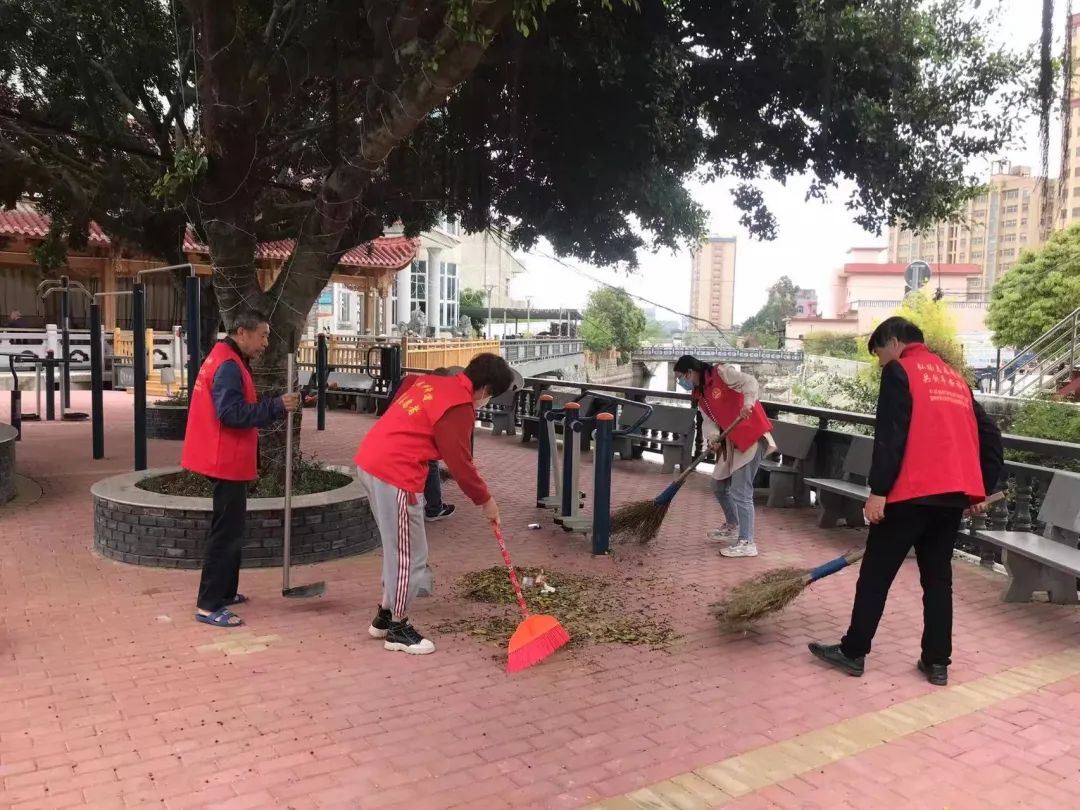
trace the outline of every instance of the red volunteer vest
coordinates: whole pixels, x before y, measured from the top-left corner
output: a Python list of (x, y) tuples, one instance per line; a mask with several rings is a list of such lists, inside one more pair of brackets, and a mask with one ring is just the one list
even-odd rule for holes
[[(734, 390), (724, 382), (713, 367), (704, 374), (703, 393), (694, 392), (694, 401), (703, 411), (722, 431), (728, 428), (739, 415), (743, 407), (744, 397), (742, 393)], [(772, 430), (772, 425), (760, 403), (756, 401), (749, 417), (737, 426), (728, 437), (739, 451), (745, 451), (751, 447), (767, 433)]]
[(257, 477), (258, 451), (258, 428), (234, 428), (222, 424), (217, 416), (212, 394), (214, 376), (222, 363), (232, 359), (240, 369), (243, 382), (245, 403), (254, 404), (257, 400), (256, 389), (250, 373), (240, 354), (224, 341), (220, 341), (212, 349), (202, 364), (196, 379), (189, 407), (181, 464), (185, 469), (210, 477), (233, 481), (254, 481)]
[(394, 401), (363, 438), (354, 457), (354, 462), (371, 475), (406, 492), (417, 493), (423, 491), (428, 471), (428, 463), (441, 458), (434, 440), (434, 425), (452, 407), (466, 403), (472, 404), (473, 387), (468, 377), (460, 373), (452, 377), (420, 375), (409, 383), (408, 377), (404, 380)]
[(981, 469), (978, 430), (970, 387), (961, 375), (921, 343), (907, 345), (898, 361), (906, 372), (912, 399), (912, 413), (905, 451), (898, 477), (886, 500), (891, 503), (929, 496), (961, 492), (974, 504), (985, 498)]

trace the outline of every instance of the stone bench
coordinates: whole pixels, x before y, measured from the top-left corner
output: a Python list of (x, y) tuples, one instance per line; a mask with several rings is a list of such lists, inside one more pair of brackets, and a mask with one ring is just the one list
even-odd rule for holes
[(4, 504), (16, 497), (15, 469), (17, 432), (14, 427), (5, 423), (0, 423), (0, 504)]
[(518, 390), (513, 387), (499, 396), (491, 399), (487, 406), (477, 411), (479, 421), (490, 423), (492, 435), (496, 436), (503, 435), (512, 436), (516, 435), (515, 413)]
[(864, 527), (863, 506), (871, 494), (866, 482), (869, 475), (873, 450), (873, 439), (865, 436), (853, 435), (843, 463), (842, 479), (804, 478), (804, 485), (810, 490), (816, 491), (818, 496), (818, 527), (831, 528), (837, 526), (841, 519), (850, 527)]
[(1046, 592), (1049, 600), (1057, 604), (1078, 604), (1077, 579), (1080, 575), (1080, 551), (1077, 547), (1080, 536), (1080, 475), (1059, 471), (1054, 474), (1041, 505), (1038, 518), (1046, 527), (1043, 533), (972, 528), (969, 534), (973, 539), (1002, 548), (1003, 563), (1010, 579), (1002, 597), (1005, 602), (1029, 602), (1035, 592)]
[[(639, 459), (648, 447), (659, 447), (663, 457), (662, 473), (671, 474), (677, 465), (684, 471), (691, 463), (695, 424), (695, 415), (693, 409), (656, 404), (648, 417), (633, 433), (614, 437), (613, 451), (619, 454), (621, 459)], [(641, 415), (642, 410), (621, 406), (618, 415), (618, 428), (625, 428), (633, 424)]]
[(767, 507), (810, 506), (810, 491), (804, 480), (804, 470), (811, 456), (818, 431), (817, 427), (782, 421), (774, 421), (771, 433), (780, 458), (763, 460), (760, 468), (768, 476), (768, 490)]

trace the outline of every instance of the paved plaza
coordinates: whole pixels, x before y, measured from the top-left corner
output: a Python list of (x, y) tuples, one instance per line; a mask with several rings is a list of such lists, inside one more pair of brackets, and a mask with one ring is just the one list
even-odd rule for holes
[[(462, 573), (500, 564), (499, 550), (479, 514), (450, 482), (443, 491), (458, 513), (428, 528), (437, 595), (419, 601), (410, 619), (440, 647), (433, 656), (389, 654), (366, 634), (379, 594), (379, 552), (293, 570), (293, 583), (326, 579), (327, 595), (307, 602), (282, 599), (280, 569), (246, 569), (241, 576), (243, 629), (213, 629), (192, 620), (198, 572), (139, 567), (105, 560), (93, 551), (91, 483), (132, 468), (132, 400), (126, 393), (106, 392), (107, 459), (92, 462), (89, 423), (26, 423), (17, 468), (33, 482), (16, 505), (0, 509), (0, 808), (402, 808), (604, 808), (608, 810), (735, 808), (1068, 808), (1080, 792), (1080, 611), (1044, 603), (1002, 604), (1003, 576), (964, 562), (955, 563), (955, 654), (948, 688), (933, 688), (917, 674), (922, 601), (913, 559), (901, 570), (863, 679), (825, 669), (805, 649), (810, 640), (836, 641), (847, 624), (856, 571), (826, 578), (754, 634), (722, 635), (706, 607), (737, 581), (773, 566), (818, 564), (863, 542), (858, 531), (817, 529), (811, 511), (758, 508), (757, 559), (723, 559), (704, 534), (720, 517), (704, 475), (694, 476), (675, 501), (660, 536), (648, 547), (620, 547), (608, 558), (592, 558), (582, 537), (557, 530), (534, 506), (535, 446), (478, 432), (477, 459), (500, 505), (515, 563), (607, 577), (671, 622), (680, 636), (665, 650), (609, 644), (567, 649), (521, 674), (506, 675), (497, 646), (466, 636), (435, 633), (433, 628), (466, 612), (451, 586)], [(326, 463), (347, 464), (373, 417), (332, 411), (321, 434), (307, 410), (301, 446)], [(667, 482), (656, 464), (615, 461), (613, 503), (653, 496)], [(150, 441), (150, 467), (177, 464), (180, 443)], [(74, 409), (89, 411), (89, 393), (74, 392)]]

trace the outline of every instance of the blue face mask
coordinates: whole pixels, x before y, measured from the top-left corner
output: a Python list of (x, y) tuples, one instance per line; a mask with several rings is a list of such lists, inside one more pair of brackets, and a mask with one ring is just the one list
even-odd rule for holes
[(693, 390), (693, 384), (690, 380), (685, 377), (681, 377), (676, 380), (679, 387), (688, 392)]

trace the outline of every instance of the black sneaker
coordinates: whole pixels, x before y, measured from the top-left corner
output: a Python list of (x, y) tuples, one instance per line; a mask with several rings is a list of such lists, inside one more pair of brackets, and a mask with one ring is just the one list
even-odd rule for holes
[(821, 660), (833, 666), (842, 670), (855, 677), (860, 677), (864, 674), (865, 662), (865, 657), (851, 658), (844, 655), (839, 644), (829, 645), (813, 642), (807, 645), (811, 653)]
[(456, 508), (453, 504), (444, 504), (437, 512), (431, 513), (425, 511), (425, 522), (435, 522), (451, 516), (455, 512)]
[(939, 686), (946, 686), (948, 682), (948, 669), (947, 665), (937, 664), (926, 665), (921, 657), (917, 663), (918, 670), (923, 673), (931, 684)]
[(385, 638), (391, 625), (392, 615), (391, 610), (380, 606), (375, 617), (372, 621), (368, 630), (369, 634), (372, 638), (381, 639)]
[(425, 638), (406, 620), (391, 622), (384, 644), (384, 649), (392, 651), (401, 651), (415, 655), (422, 655), (432, 653), (436, 650), (433, 642)]

